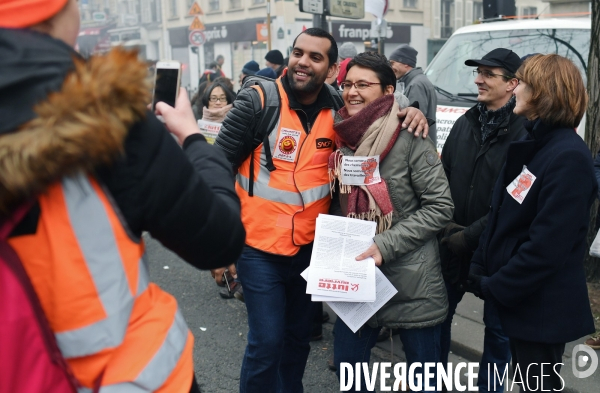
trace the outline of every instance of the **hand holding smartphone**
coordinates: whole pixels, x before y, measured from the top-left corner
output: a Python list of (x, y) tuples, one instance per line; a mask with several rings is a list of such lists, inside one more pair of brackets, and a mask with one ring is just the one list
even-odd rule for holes
[(181, 74), (181, 64), (176, 61), (160, 61), (156, 63), (154, 87), (152, 105), (152, 110), (155, 111), (157, 102), (163, 102), (175, 108), (175, 103), (178, 96)]

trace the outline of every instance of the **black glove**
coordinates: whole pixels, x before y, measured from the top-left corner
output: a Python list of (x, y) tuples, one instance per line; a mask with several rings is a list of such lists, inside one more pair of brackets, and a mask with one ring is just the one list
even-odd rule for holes
[(463, 230), (465, 227), (454, 222), (450, 222), (442, 231), (442, 237), (447, 237), (455, 233), (456, 232)]
[(456, 232), (449, 236), (445, 237), (441, 240), (441, 244), (445, 245), (452, 253), (458, 256), (462, 257), (468, 255), (471, 251), (465, 239), (464, 230), (459, 230), (461, 231)]
[(480, 299), (484, 300), (484, 295), (481, 286), (482, 276), (479, 275), (469, 274), (468, 278), (460, 287), (463, 291), (472, 293)]

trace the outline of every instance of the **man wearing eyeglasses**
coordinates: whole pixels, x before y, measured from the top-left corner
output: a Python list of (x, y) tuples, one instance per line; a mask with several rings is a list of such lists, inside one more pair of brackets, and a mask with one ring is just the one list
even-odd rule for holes
[[(465, 65), (476, 67), (473, 71), (474, 81), (478, 88), (477, 103), (456, 121), (443, 148), (442, 161), (450, 186), (451, 194), (455, 204), (454, 219), (441, 234), (440, 256), (448, 293), (449, 307), (448, 317), (442, 326), (441, 348), (442, 354), (441, 362), (446, 364), (450, 347), (452, 318), (465, 292), (459, 287), (468, 277), (470, 260), (479, 242), (479, 238), (486, 225), (493, 187), (504, 161), (510, 143), (523, 137), (526, 133), (523, 124), (523, 118), (513, 113), (515, 102), (513, 91), (518, 84), (515, 74), (521, 63), (520, 57), (509, 49), (499, 48), (491, 51), (480, 59), (465, 60)], [(503, 392), (502, 383), (493, 380), (494, 364), (501, 376), (510, 360), (509, 342), (502, 330), (495, 306), (490, 302), (484, 302), (485, 335), (482, 358), (480, 364), (478, 382), (480, 392)], [(488, 363), (492, 372), (488, 375)]]

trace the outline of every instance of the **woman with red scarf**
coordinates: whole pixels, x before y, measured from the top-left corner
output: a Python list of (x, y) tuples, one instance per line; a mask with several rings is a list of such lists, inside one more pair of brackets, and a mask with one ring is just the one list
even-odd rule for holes
[[(355, 334), (339, 318), (335, 324), (334, 359), (339, 378), (340, 363), (345, 362), (352, 364), (369, 362), (371, 350), (382, 326), (399, 329), (407, 361), (407, 371), (412, 363), (438, 362), (440, 354), (440, 327), (447, 314), (447, 298), (441, 271), (436, 234), (450, 222), (453, 212), (453, 204), (445, 175), (433, 142), (429, 139), (416, 138), (404, 130), (395, 114), (398, 109), (393, 95), (396, 82), (394, 73), (384, 56), (369, 51), (358, 55), (348, 64), (345, 79), (341, 84), (345, 106), (336, 115), (335, 127), (337, 150), (331, 155), (329, 167), (332, 180), (339, 188), (343, 216), (377, 222), (377, 231), (370, 248), (355, 258), (362, 261), (370, 256), (399, 292), (385, 305)], [(342, 164), (343, 156), (365, 157), (365, 162), (377, 162), (377, 168), (370, 168), (363, 185), (348, 184)], [(370, 391), (362, 380), (359, 388), (355, 382), (353, 391), (363, 392)], [(414, 374), (423, 374), (423, 369), (419, 366)], [(429, 385), (435, 386), (435, 380), (428, 380)], [(412, 391), (421, 389), (413, 384)]]

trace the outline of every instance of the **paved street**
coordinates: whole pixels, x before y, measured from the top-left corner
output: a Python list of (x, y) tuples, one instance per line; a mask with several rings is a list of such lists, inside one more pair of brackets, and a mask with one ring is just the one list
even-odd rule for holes
[[(226, 300), (220, 298), (218, 294), (219, 289), (208, 271), (200, 271), (182, 261), (175, 255), (161, 246), (158, 242), (146, 237), (151, 279), (176, 297), (192, 332), (195, 337), (194, 360), (197, 379), (203, 393), (232, 393), (238, 391), (239, 373), (245, 348), (247, 331), (246, 310), (244, 304), (236, 299)], [(327, 359), (332, 355), (333, 345), (332, 329), (335, 316), (330, 309), (331, 320), (323, 325), (323, 340), (311, 343), (311, 350), (303, 382), (306, 393), (330, 393), (339, 392), (339, 383), (334, 373), (327, 368)], [(371, 361), (390, 362), (393, 357), (396, 362), (404, 360), (399, 339), (395, 336), (393, 354), (387, 342), (374, 347)]]
[[(239, 373), (246, 343), (247, 325), (246, 309), (243, 303), (235, 299), (227, 300), (221, 299), (218, 294), (220, 288), (216, 286), (208, 271), (200, 271), (182, 261), (155, 241), (146, 236), (150, 266), (151, 279), (176, 297), (191, 330), (195, 337), (194, 359), (196, 376), (203, 393), (238, 393)], [(480, 355), (483, 340), (482, 309), (482, 301), (468, 294), (459, 306), (455, 320), (456, 329), (453, 335), (453, 353), (449, 356), (452, 363), (477, 360)], [(332, 319), (323, 326), (323, 340), (311, 344), (311, 351), (303, 381), (306, 393), (330, 393), (339, 392), (339, 383), (333, 372), (329, 371), (326, 365), (327, 359), (332, 355), (333, 345), (332, 328), (335, 315), (329, 310)], [(575, 379), (571, 370), (571, 351), (576, 342), (567, 345), (564, 359), (565, 365), (561, 373), (567, 385), (566, 393), (596, 393), (600, 384), (600, 371), (596, 371), (593, 376), (587, 379)], [(391, 346), (389, 341), (377, 344), (372, 353), (372, 361), (383, 362), (390, 362), (392, 358), (396, 363), (405, 361), (399, 337), (394, 335)], [(466, 383), (466, 370), (461, 376), (462, 384)]]
[[(151, 279), (177, 298), (188, 325), (195, 337), (194, 360), (197, 379), (203, 393), (233, 393), (239, 390), (239, 373), (246, 344), (247, 326), (246, 310), (244, 304), (236, 299), (226, 300), (220, 298), (218, 294), (220, 288), (216, 286), (209, 271), (200, 271), (182, 261), (155, 241), (147, 241), (150, 266)], [(324, 340), (313, 343), (304, 379), (305, 393), (326, 393), (339, 392), (339, 385), (334, 373), (327, 369), (326, 362), (332, 351), (332, 337), (331, 332), (333, 325), (331, 322), (324, 325)]]

